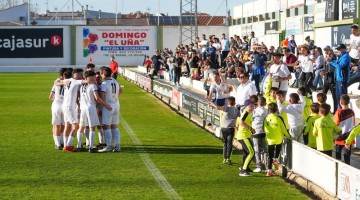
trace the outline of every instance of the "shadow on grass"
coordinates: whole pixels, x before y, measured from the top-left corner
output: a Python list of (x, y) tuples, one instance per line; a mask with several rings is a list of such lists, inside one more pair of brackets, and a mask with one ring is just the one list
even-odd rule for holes
[(131, 146), (126, 146), (122, 147), (122, 151), (124, 152), (131, 153), (140, 153), (161, 154), (222, 154), (223, 152), (222, 148), (218, 146), (209, 146), (203, 145), (195, 146), (191, 146), (183, 145), (185, 146), (169, 145), (143, 145), (140, 147), (135, 146), (137, 145), (129, 145)]

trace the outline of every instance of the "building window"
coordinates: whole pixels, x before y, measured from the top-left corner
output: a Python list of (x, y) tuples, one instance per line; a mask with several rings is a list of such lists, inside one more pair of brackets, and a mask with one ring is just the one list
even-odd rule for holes
[(259, 21), (265, 21), (265, 15), (259, 15)]
[(300, 6), (302, 7), (298, 7), (297, 10), (297, 14), (295, 15), (304, 15), (304, 6)]
[(289, 8), (289, 17), (294, 17), (295, 15), (295, 8), (291, 8), (290, 10)]
[(272, 17), (272, 13), (266, 13), (265, 16), (265, 20), (270, 20)]
[(306, 12), (304, 13), (309, 14), (313, 14), (315, 9), (313, 8), (315, 8), (315, 4), (313, 5), (306, 6)]

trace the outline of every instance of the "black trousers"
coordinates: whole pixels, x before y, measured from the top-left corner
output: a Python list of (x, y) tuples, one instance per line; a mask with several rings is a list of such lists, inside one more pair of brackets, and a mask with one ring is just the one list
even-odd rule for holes
[(231, 155), (232, 149), (232, 142), (234, 137), (235, 129), (236, 128), (221, 128), (221, 132), (223, 137), (222, 136), (223, 143), (224, 141), (223, 151), (223, 155), (225, 159), (229, 159)]
[(260, 89), (261, 75), (259, 74), (256, 75), (255, 73), (253, 76), (254, 82), (255, 80), (255, 86), (258, 94), (259, 92), (260, 94)]
[(268, 145), (268, 153), (269, 157), (268, 161), (269, 159), (268, 165), (268, 169), (272, 169), (272, 165), (273, 161), (274, 158), (278, 158), (280, 154), (281, 150), (282, 144), (277, 144), (279, 145)]
[(330, 90), (330, 91), (332, 95), (333, 102), (333, 106), (334, 110), (333, 112), (334, 114), (337, 109), (338, 105), (338, 103), (336, 97), (336, 89), (335, 84), (327, 83), (325, 81), (323, 89), (323, 93), (327, 94), (329, 90)]
[(345, 163), (350, 165), (351, 147), (349, 151), (348, 149), (344, 147), (346, 146), (336, 144), (335, 149), (336, 159), (341, 160), (341, 157), (343, 154), (344, 160)]
[(299, 79), (300, 81), (300, 87), (305, 87), (306, 90), (308, 94), (312, 95), (311, 87), (313, 86), (313, 82), (314, 76), (312, 72), (306, 72), (308, 73), (302, 72)]
[(181, 72), (181, 67), (174, 67), (174, 83), (179, 83), (180, 82)]

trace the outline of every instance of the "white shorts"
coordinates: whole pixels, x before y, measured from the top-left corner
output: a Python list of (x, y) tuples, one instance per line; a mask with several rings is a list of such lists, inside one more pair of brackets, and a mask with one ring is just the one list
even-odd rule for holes
[(88, 121), (88, 119), (86, 113), (86, 108), (81, 108), (80, 115), (80, 119), (79, 123), (80, 127), (84, 127), (89, 126)]
[(52, 125), (64, 125), (64, 116), (62, 108), (62, 102), (56, 101), (55, 100), (52, 104), (51, 108), (52, 114)]
[(88, 107), (85, 111), (88, 122), (88, 126), (90, 127), (94, 127), (100, 125), (98, 117), (97, 111), (95, 107)]
[(116, 126), (119, 122), (119, 110), (120, 106), (117, 102), (116, 104), (110, 104), (110, 105), (112, 108), (112, 110), (110, 111), (104, 107), (103, 106), (102, 115), (102, 124), (105, 125), (109, 125), (116, 124)]
[(64, 120), (65, 122), (69, 122), (71, 124), (79, 123), (78, 112), (76, 108), (76, 106), (63, 106)]

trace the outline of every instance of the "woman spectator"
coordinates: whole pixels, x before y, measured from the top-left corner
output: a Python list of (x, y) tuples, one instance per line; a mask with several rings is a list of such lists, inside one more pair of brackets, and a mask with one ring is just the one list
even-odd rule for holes
[(319, 90), (323, 88), (323, 83), (322, 78), (320, 74), (320, 72), (324, 69), (325, 63), (325, 59), (323, 55), (322, 49), (320, 47), (316, 47), (318, 48), (315, 48), (315, 62), (314, 66), (315, 76), (313, 84), (314, 89)]

